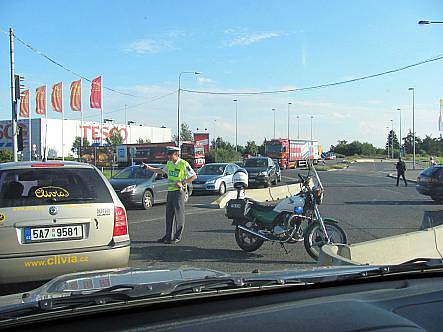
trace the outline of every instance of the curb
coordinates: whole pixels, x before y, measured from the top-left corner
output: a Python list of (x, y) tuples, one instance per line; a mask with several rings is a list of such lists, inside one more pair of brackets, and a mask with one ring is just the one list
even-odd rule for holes
[[(396, 179), (397, 178), (396, 173), (390, 173), (386, 176), (394, 179)], [(415, 183), (418, 182), (414, 179), (411, 179), (407, 178), (405, 179), (409, 182)]]

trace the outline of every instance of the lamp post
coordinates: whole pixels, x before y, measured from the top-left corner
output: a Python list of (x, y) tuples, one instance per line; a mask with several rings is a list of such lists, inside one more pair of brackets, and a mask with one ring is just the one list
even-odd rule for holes
[(393, 141), (394, 137), (393, 124), (393, 120), (391, 118), (390, 122), (391, 120), (391, 135), (392, 137), (391, 142), (392, 140), (391, 153), (392, 159), (394, 159), (394, 139)]
[(297, 115), (297, 139), (300, 139), (300, 117), (301, 116)]
[(238, 99), (234, 99), (233, 101), (235, 104), (235, 149), (237, 152), (238, 146)]
[(184, 74), (190, 74), (199, 75), (202, 73), (194, 71), (182, 71), (184, 72), (180, 72), (178, 77), (178, 81), (177, 108), (177, 133), (178, 147), (180, 148), (181, 139), (180, 138), (180, 125), (181, 127), (180, 118), (180, 104), (181, 84), (181, 76)]
[(275, 140), (276, 136), (276, 120), (275, 113), (276, 109), (274, 108), (272, 109), (273, 115), (273, 137)]
[(399, 143), (399, 156), (403, 155), (402, 154), (402, 116), (401, 109), (399, 108), (397, 108), (397, 111), (399, 111)]
[(310, 133), (311, 143), (313, 139), (313, 120), (314, 116), (312, 114), (310, 117), (311, 121), (310, 119), (311, 128)]
[(389, 126), (386, 126), (386, 128), (388, 131), (388, 137), (387, 152), (387, 159), (391, 158), (390, 157), (390, 143), (389, 136), (390, 138), (389, 131)]
[(412, 87), (407, 90), (412, 91), (412, 122), (413, 140), (413, 169), (415, 169), (416, 165), (416, 149), (415, 142), (416, 144), (415, 133), (415, 88)]
[(288, 102), (288, 106), (287, 123), (287, 135), (288, 143), (289, 145), (290, 135), (290, 107), (292, 104), (292, 102)]

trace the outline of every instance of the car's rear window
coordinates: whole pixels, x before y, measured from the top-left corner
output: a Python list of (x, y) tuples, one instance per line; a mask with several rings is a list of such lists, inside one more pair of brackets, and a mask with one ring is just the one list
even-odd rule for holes
[(427, 176), (431, 176), (435, 175), (438, 171), (443, 169), (443, 168), (437, 167), (430, 167), (426, 169), (421, 172), (420, 175)]
[(78, 168), (41, 168), (6, 170), (0, 171), (0, 208), (10, 207), (58, 204), (104, 203), (108, 203), (112, 202), (112, 197), (107, 187), (102, 179), (94, 169)]
[(267, 159), (247, 159), (245, 163), (245, 167), (266, 167), (268, 166), (268, 162)]

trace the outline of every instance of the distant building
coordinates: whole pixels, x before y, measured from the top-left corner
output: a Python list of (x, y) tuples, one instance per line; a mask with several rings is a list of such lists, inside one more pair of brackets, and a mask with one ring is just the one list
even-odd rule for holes
[[(64, 157), (68, 156), (77, 155), (70, 150), (76, 137), (81, 137), (81, 132), (91, 145), (100, 144), (100, 138), (103, 137), (103, 143), (106, 144), (106, 138), (114, 131), (118, 131), (121, 135), (125, 144), (137, 143), (137, 139), (149, 140), (153, 143), (168, 142), (172, 141), (171, 129), (162, 127), (152, 127), (134, 124), (130, 125), (108, 123), (104, 123), (102, 135), (100, 133), (100, 123), (96, 122), (83, 121), (83, 125), (79, 120), (64, 120), (63, 133)], [(25, 160), (28, 159), (30, 147), (34, 155), (43, 156), (45, 144), (48, 157), (62, 157), (62, 119), (53, 119), (37, 118), (31, 120), (31, 145), (29, 144), (28, 135), (28, 127), (29, 121), (25, 119), (18, 120), (18, 125), (23, 128), (24, 146), (23, 155)], [(11, 120), (2, 120), (0, 123), (0, 149), (12, 149), (11, 128)]]

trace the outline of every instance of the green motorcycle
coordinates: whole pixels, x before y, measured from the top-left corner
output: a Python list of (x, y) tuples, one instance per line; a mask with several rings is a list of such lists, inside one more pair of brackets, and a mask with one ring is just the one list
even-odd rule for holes
[[(321, 247), (326, 244), (334, 243), (347, 244), (347, 237), (345, 231), (341, 228), (336, 220), (328, 218), (322, 218), (318, 207), (322, 202), (324, 192), (322, 184), (315, 169), (312, 165), (307, 176), (298, 175), (301, 181), (301, 193), (284, 199), (275, 205), (264, 204), (245, 197), (241, 197), (242, 193), (249, 183), (246, 172), (240, 168), (234, 175), (234, 186), (237, 190), (237, 198), (228, 201), (225, 212), (227, 218), (232, 220), (232, 225), (236, 226), (235, 233), (235, 238), (238, 245), (243, 251), (252, 252), (257, 250), (267, 241), (278, 243), (286, 250), (284, 244), (295, 244), (303, 241), (306, 250), (311, 257), (317, 260), (319, 256)], [(313, 186), (315, 178), (317, 184)]]

